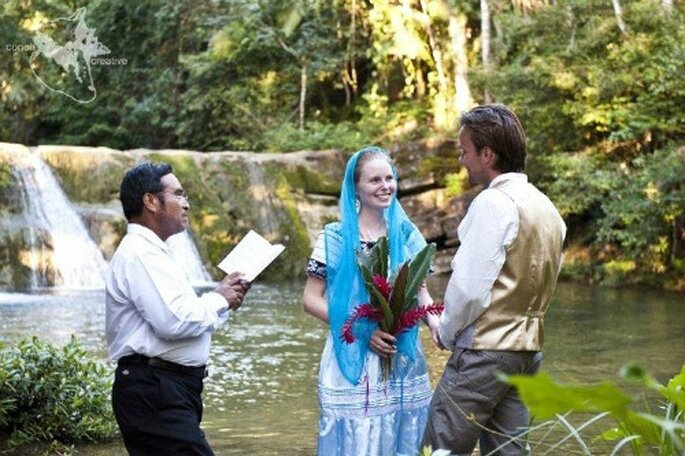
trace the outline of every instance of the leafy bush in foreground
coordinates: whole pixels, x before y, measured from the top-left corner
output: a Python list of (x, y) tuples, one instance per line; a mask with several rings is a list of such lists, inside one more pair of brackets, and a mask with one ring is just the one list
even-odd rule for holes
[(108, 369), (100, 362), (89, 359), (86, 353), (80, 346), (74, 336), (62, 349), (43, 342), (36, 337), (20, 341), (15, 347), (0, 348), (0, 434), (5, 433), (9, 435), (9, 446), (32, 442), (53, 442), (96, 441), (111, 437), (116, 431), (116, 424), (110, 405), (111, 376)]
[[(635, 455), (658, 454), (662, 456), (685, 455), (685, 366), (664, 386), (638, 366), (627, 366), (621, 369), (621, 375), (624, 379), (646, 387), (649, 394), (657, 393), (661, 396), (660, 413), (651, 410), (637, 411), (633, 409), (634, 400), (614, 384), (607, 382), (585, 386), (557, 384), (546, 373), (539, 373), (534, 376), (517, 375), (503, 378), (516, 386), (523, 401), (537, 420), (548, 420), (534, 427), (531, 431), (545, 431), (549, 436), (549, 430), (560, 424), (567, 435), (550, 443), (540, 441), (535, 444), (551, 454), (563, 445), (564, 451), (569, 451), (568, 445), (576, 443), (581, 454), (593, 455), (590, 444), (581, 432), (595, 431), (605, 418), (612, 420), (615, 426), (602, 432), (597, 436), (600, 440), (616, 442), (610, 455), (618, 454), (625, 448), (630, 448)], [(567, 418), (570, 412), (592, 413), (592, 417), (580, 425), (572, 425)]]

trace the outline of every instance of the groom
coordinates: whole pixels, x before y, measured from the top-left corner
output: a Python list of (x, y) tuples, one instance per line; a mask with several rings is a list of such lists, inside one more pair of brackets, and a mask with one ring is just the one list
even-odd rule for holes
[(461, 244), (452, 262), (453, 271), (444, 298), (445, 307), (438, 330), (438, 345), (453, 351), (433, 396), (423, 443), (435, 449), (448, 449), (453, 454), (470, 454), (479, 440), (481, 454), (519, 455), (525, 452), (527, 445), (521, 435), (528, 425), (529, 416), (514, 387), (498, 381), (495, 375), (498, 371), (507, 374), (532, 374), (538, 371), (542, 360), (543, 318), (557, 281), (566, 229), (563, 220), (549, 199), (528, 181), (523, 173), (526, 153), (525, 135), (517, 116), (506, 106), (484, 104), (462, 115), (459, 135), (460, 161), (467, 171), (471, 184), (486, 187), (472, 202), (458, 229)]

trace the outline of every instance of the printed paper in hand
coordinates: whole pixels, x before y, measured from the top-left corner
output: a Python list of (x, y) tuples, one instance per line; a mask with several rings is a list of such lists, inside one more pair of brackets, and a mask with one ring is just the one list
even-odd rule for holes
[(254, 231), (250, 230), (240, 242), (218, 265), (219, 268), (228, 274), (235, 272), (240, 272), (244, 274), (244, 279), (252, 282), (282, 251), (286, 248), (281, 244), (272, 244)]

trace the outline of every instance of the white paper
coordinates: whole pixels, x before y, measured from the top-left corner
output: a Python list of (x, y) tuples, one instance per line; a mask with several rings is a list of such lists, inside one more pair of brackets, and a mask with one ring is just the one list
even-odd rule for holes
[(285, 248), (282, 244), (272, 244), (254, 231), (250, 230), (240, 242), (218, 265), (219, 268), (228, 274), (235, 272), (239, 272), (243, 274), (245, 280), (252, 282)]

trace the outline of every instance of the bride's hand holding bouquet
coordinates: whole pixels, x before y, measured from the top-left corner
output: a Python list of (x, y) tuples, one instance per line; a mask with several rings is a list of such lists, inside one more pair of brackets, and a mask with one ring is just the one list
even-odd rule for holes
[(443, 309), (442, 303), (434, 303), (424, 306), (419, 305), (418, 292), (425, 280), (435, 253), (435, 244), (430, 244), (425, 246), (413, 259), (402, 264), (395, 274), (389, 277), (388, 264), (389, 253), (387, 238), (381, 237), (368, 254), (362, 251), (357, 253), (357, 261), (371, 302), (358, 304), (342, 328), (342, 338), (347, 343), (355, 342), (354, 323), (362, 318), (378, 322), (380, 331), (375, 331), (370, 341), (370, 347), (384, 357), (383, 368), (385, 379), (392, 371), (392, 358), (396, 352), (393, 344), (402, 333), (412, 328), (422, 319), (430, 315), (439, 315)]

